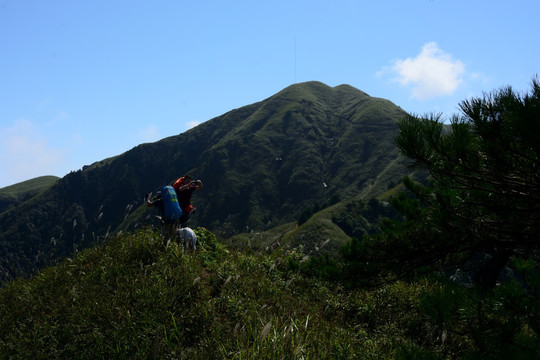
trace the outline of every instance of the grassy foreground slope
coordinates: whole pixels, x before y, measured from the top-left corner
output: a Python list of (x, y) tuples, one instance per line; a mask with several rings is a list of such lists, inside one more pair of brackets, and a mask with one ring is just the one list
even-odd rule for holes
[[(475, 326), (474, 315), (463, 314), (459, 318), (462, 334), (447, 332), (434, 308), (446, 313), (454, 311), (445, 299), (451, 294), (465, 301), (473, 296), (468, 289), (444, 286), (438, 281), (419, 280), (412, 283), (399, 282), (376, 289), (349, 289), (337, 281), (322, 280), (309, 275), (313, 262), (297, 251), (279, 251), (266, 255), (244, 253), (226, 249), (207, 229), (197, 228), (201, 248), (194, 254), (186, 253), (176, 242), (165, 248), (158, 234), (149, 230), (108, 238), (105, 242), (55, 266), (44, 269), (31, 279), (19, 279), (0, 289), (0, 359), (43, 359), (58, 358), (81, 359), (111, 358), (120, 359), (367, 359), (415, 358), (422, 359), (457, 358), (467, 354), (472, 359), (483, 354), (472, 334), (481, 327)], [(524, 329), (521, 342), (534, 346), (533, 339)], [(491, 340), (498, 331), (494, 326), (486, 338)]]

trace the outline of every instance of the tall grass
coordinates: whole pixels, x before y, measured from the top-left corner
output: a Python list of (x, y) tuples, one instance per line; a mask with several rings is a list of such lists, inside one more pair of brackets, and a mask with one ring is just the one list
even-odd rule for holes
[[(466, 289), (441, 287), (441, 282), (423, 280), (413, 283), (398, 282), (378, 289), (348, 289), (338, 284), (307, 275), (297, 266), (306, 258), (300, 251), (279, 251), (268, 255), (250, 254), (229, 250), (204, 228), (196, 229), (201, 247), (195, 254), (186, 253), (177, 242), (164, 247), (158, 233), (146, 229), (111, 237), (97, 247), (84, 251), (54, 267), (47, 268), (31, 279), (12, 282), (0, 290), (0, 359), (45, 359), (58, 358), (81, 359), (388, 359), (398, 358), (439, 359), (483, 354), (474, 339), (464, 329), (465, 324), (474, 325), (473, 315), (459, 309), (469, 309), (465, 299), (472, 299)], [(539, 343), (532, 330), (520, 331), (520, 346), (532, 348)], [(447, 303), (452, 293), (464, 300), (453, 305)]]

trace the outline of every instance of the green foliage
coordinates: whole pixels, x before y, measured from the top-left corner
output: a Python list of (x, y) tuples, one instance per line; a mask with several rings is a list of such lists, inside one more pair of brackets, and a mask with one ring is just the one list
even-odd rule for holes
[(440, 270), (444, 269), (446, 264), (440, 259), (452, 255), (451, 243), (444, 235), (452, 236), (449, 234), (434, 234), (428, 226), (424, 224), (428, 217), (417, 199), (402, 193), (392, 199), (392, 206), (401, 213), (403, 219), (394, 220), (387, 218), (380, 223), (381, 232), (371, 235), (366, 235), (361, 238), (355, 237), (341, 248), (341, 253), (345, 261), (344, 266), (344, 276), (352, 282), (375, 285), (393, 280), (412, 278), (421, 273), (430, 273), (435, 269)]
[(58, 178), (54, 176), (43, 176), (2, 188), (0, 188), (0, 213), (1, 213), (18, 204), (29, 199), (58, 180)]
[[(429, 326), (426, 330), (434, 335), (438, 334), (441, 342), (451, 348), (457, 348), (467, 338), (471, 346), (467, 358), (490, 358), (495, 359), (516, 358), (533, 359), (537, 357), (540, 341), (538, 329), (534, 329), (535, 319), (539, 313), (538, 301), (529, 295), (520, 285), (513, 281), (503, 283), (493, 291), (488, 293), (480, 292), (473, 288), (468, 288), (443, 281), (434, 281), (430, 290), (420, 295), (418, 305), (419, 310)], [(452, 356), (463, 355), (459, 353), (453, 353)]]
[(393, 142), (398, 120), (405, 113), (389, 101), (375, 98), (349, 86), (329, 87), (316, 81), (291, 86), (263, 101), (236, 109), (206, 122), (184, 133), (153, 143), (140, 145), (116, 157), (97, 162), (62, 178), (43, 194), (19, 203), (14, 211), (0, 213), (0, 253), (9, 255), (0, 259), (0, 283), (12, 278), (31, 275), (39, 268), (102, 240), (109, 235), (151, 224), (156, 213), (142, 204), (144, 194), (151, 191), (155, 193), (160, 187), (187, 173), (203, 181), (204, 189), (194, 194), (192, 203), (196, 208), (190, 221), (192, 227), (204, 226), (222, 237), (267, 230), (298, 220), (303, 209), (320, 205), (333, 198), (348, 199), (362, 194), (371, 197), (387, 190), (388, 183), (409, 173)]
[(538, 302), (525, 293), (522, 287), (509, 283), (488, 295), (438, 279), (421, 279), (410, 283), (396, 282), (372, 289), (346, 288), (334, 276), (332, 281), (324, 280), (329, 266), (336, 270), (336, 263), (327, 257), (309, 258), (299, 249), (286, 251), (280, 250), (264, 255), (258, 253), (248, 254), (227, 249), (213, 233), (203, 228), (196, 228), (200, 246), (194, 254), (184, 252), (183, 247), (174, 242), (165, 247), (158, 233), (146, 229), (109, 238), (101, 245), (85, 250), (55, 266), (44, 269), (31, 279), (11, 282), (0, 290), (0, 358), (19, 359), (69, 358), (74, 359), (114, 358), (139, 359), (157, 358), (204, 359), (274, 359), (278, 358), (305, 359), (412, 359), (477, 358), (503, 359), (508, 357), (530, 359), (539, 357)]
[[(321, 300), (331, 295), (330, 285), (303, 277), (285, 265), (295, 253), (283, 255), (273, 260), (268, 257), (230, 253), (219, 244), (214, 235), (203, 229), (196, 229), (203, 247), (194, 255), (186, 254), (175, 242), (165, 249), (158, 235), (147, 231), (112, 238), (102, 245), (85, 251), (55, 267), (45, 269), (31, 280), (19, 280), (9, 284), (0, 291), (0, 325), (3, 330), (0, 336), (0, 357), (13, 359), (34, 358), (125, 358), (136, 359), (159, 358), (252, 358), (299, 357), (314, 358), (329, 357), (354, 358), (368, 349), (344, 321), (341, 314), (326, 317), (325, 302), (310, 300), (314, 294)], [(370, 350), (374, 355), (382, 349)]]
[[(1, 240), (3, 249), (10, 249), (0, 270), (17, 273), (20, 259), (45, 263), (52, 255), (76, 254), (26, 280), (11, 281), (0, 290), (0, 358), (18, 359), (67, 358), (297, 359), (540, 359), (540, 317), (537, 225), (539, 84), (534, 80), (532, 95), (519, 96), (508, 88), (485, 98), (462, 103), (465, 119), (455, 118), (449, 129), (436, 118), (426, 119), (408, 118), (401, 122), (397, 141), (403, 152), (430, 171), (432, 183), (403, 180), (407, 191), (390, 200), (403, 218), (382, 221), (380, 234), (364, 235), (389, 209), (377, 200), (344, 202), (330, 207), (312, 207), (335, 195), (362, 196), (384, 189), (401, 167), (385, 161), (377, 168), (369, 166), (391, 152), (387, 146), (372, 147), (380, 139), (373, 129), (384, 125), (391, 131), (396, 108), (341, 86), (330, 90), (320, 83), (301, 84), (287, 89), (267, 101), (234, 111), (193, 130), (192, 137), (170, 138), (74, 173), (53, 185), (54, 191), (38, 193), (17, 209), (27, 210), (23, 220), (5, 228), (10, 241)], [(201, 212), (201, 218), (222, 226), (223, 231), (251, 231), (237, 238), (266, 252), (241, 252), (227, 248), (211, 230), (196, 227), (199, 251), (187, 254), (175, 241), (165, 248), (158, 234), (148, 228), (111, 236), (110, 224), (130, 216), (136, 203), (131, 196), (158, 182), (136, 177), (159, 169), (153, 163), (151, 153), (169, 158), (178, 152), (186, 151), (176, 163), (201, 174), (209, 193), (199, 198), (216, 214)], [(249, 230), (299, 217), (297, 211), (309, 205), (312, 213), (300, 227), (293, 222), (263, 235)], [(461, 274), (483, 280), (485, 275), (498, 275), (503, 265), (510, 274), (496, 286), (478, 287), (462, 280)], [(339, 243), (330, 233), (347, 237), (341, 230), (355, 237), (342, 249), (343, 263), (321, 250)], [(19, 234), (38, 232), (56, 219), (55, 227), (46, 236), (60, 232), (62, 241), (33, 239), (29, 242)], [(107, 184), (88, 179), (109, 174), (123, 182)], [(247, 153), (261, 155), (272, 152), (272, 161), (253, 161)], [(0, 216), (3, 225), (14, 219), (12, 212)], [(356, 161), (361, 161), (363, 174), (358, 175)], [(96, 240), (100, 245), (79, 252)], [(121, 212), (113, 203), (121, 199)]]
[(308, 221), (312, 216), (312, 215), (321, 210), (328, 207), (340, 202), (340, 198), (339, 195), (335, 194), (327, 201), (326, 201), (320, 205), (316, 205), (308, 207), (301, 213), (299, 219), (298, 217), (297, 225), (301, 225)]
[(424, 185), (406, 178), (404, 182), (408, 193), (395, 198), (392, 203), (405, 218), (403, 222), (387, 221), (383, 227), (383, 233), (366, 239), (347, 250), (348, 257), (363, 274), (379, 274), (384, 278), (389, 275), (400, 277), (413, 275), (421, 271), (463, 269), (470, 272), (476, 284), (487, 290), (494, 287), (503, 268), (509, 264), (511, 257), (529, 257), (539, 251), (537, 237), (540, 232), (539, 203), (540, 186), (538, 172), (540, 168), (540, 131), (540, 81), (533, 79), (531, 92), (523, 95), (516, 93), (509, 87), (477, 99), (461, 102), (462, 117), (454, 116), (450, 127), (444, 126), (438, 114), (423, 118), (408, 116), (400, 122), (396, 142), (402, 153), (412, 159), (415, 165), (427, 169), (431, 176), (431, 183)]
[(297, 224), (300, 225), (301, 225), (308, 221), (315, 212), (316, 212), (314, 208), (312, 207), (308, 207), (301, 213), (299, 218), (298, 219)]
[(369, 201), (357, 200), (347, 203), (344, 209), (332, 217), (332, 221), (338, 225), (345, 233), (351, 237), (362, 238), (364, 235), (376, 233), (380, 231), (380, 224), (383, 218), (392, 218), (397, 216), (394, 209), (390, 206), (385, 205), (375, 198), (371, 198)]
[(340, 267), (340, 263), (336, 260), (330, 257), (329, 253), (325, 253), (318, 256), (309, 257), (308, 260), (303, 262), (299, 268), (303, 273), (308, 275), (313, 276), (324, 279), (333, 280), (339, 280), (342, 274)]
[[(432, 180), (424, 185), (405, 177), (404, 184), (407, 190), (392, 199), (392, 203), (404, 218), (400, 221), (386, 220), (382, 225), (380, 234), (353, 239), (341, 249), (345, 262), (342, 267), (343, 275), (353, 286), (376, 285), (387, 290), (389, 284), (400, 284), (399, 279), (406, 279), (412, 283), (426, 280), (412, 305), (417, 317), (413, 342), (402, 344), (395, 354), (396, 358), (433, 359), (444, 358), (485, 359), (534, 359), (540, 356), (539, 319), (540, 309), (538, 298), (540, 279), (537, 235), (540, 231), (538, 219), (539, 170), (540, 83), (534, 78), (530, 94), (520, 95), (506, 88), (480, 99), (472, 99), (461, 104), (464, 117), (453, 117), (451, 127), (444, 126), (437, 115), (421, 119), (411, 116), (402, 120), (396, 141), (402, 152), (413, 160), (415, 165), (427, 168)], [(502, 277), (502, 268), (508, 273)], [(433, 274), (446, 275), (439, 278)], [(473, 281), (464, 281), (469, 276)]]

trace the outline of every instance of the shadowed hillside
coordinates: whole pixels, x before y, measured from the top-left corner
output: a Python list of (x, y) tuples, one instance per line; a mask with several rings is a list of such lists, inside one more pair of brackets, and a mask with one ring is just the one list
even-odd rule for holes
[(59, 179), (57, 176), (42, 176), (9, 186), (0, 189), (0, 214), (14, 206), (29, 199)]
[[(223, 115), (186, 134), (136, 148), (120, 156), (91, 165), (54, 183), (1, 215), (3, 229), (21, 242), (2, 241), (3, 271), (35, 276), (8, 282), (0, 290), (0, 358), (19, 359), (71, 358), (179, 359), (539, 359), (540, 353), (538, 288), (540, 283), (537, 242), (537, 184), (538, 144), (530, 130), (538, 128), (540, 83), (534, 80), (534, 96), (521, 97), (509, 90), (461, 104), (465, 117), (447, 127), (436, 119), (401, 118), (396, 137), (392, 117), (385, 117), (392, 105), (345, 86), (332, 89), (318, 83), (298, 84), (262, 102)], [(207, 185), (197, 198), (198, 213), (194, 221), (208, 223), (223, 234), (219, 237), (204, 227), (195, 227), (197, 251), (187, 251), (175, 240), (164, 243), (159, 231), (148, 226), (126, 232), (119, 231), (150, 223), (153, 216), (135, 200), (140, 192), (168, 182), (152, 175), (162, 169), (168, 179), (178, 176), (158, 155), (204, 179)], [(397, 185), (397, 181), (406, 170), (391, 141), (411, 160), (426, 162)], [(37, 267), (71, 253), (67, 258), (37, 272)]]
[(0, 280), (30, 274), (36, 269), (72, 252), (88, 247), (120, 229), (130, 229), (150, 221), (152, 213), (141, 207), (144, 193), (153, 191), (187, 173), (204, 181), (204, 189), (194, 194), (193, 201), (196, 208), (190, 226), (203, 225), (223, 237), (255, 230), (265, 230), (297, 219), (306, 208), (338, 196), (341, 200), (359, 196), (371, 197), (386, 191), (389, 183), (397, 183), (408, 170), (400, 159), (393, 140), (397, 127), (396, 121), (404, 115), (404, 111), (387, 100), (374, 98), (350, 86), (343, 85), (332, 88), (316, 81), (291, 86), (265, 100), (232, 111), (210, 120), (187, 132), (153, 143), (140, 145), (121, 155), (100, 161), (69, 174), (44, 191), (2, 213), (0, 217)]

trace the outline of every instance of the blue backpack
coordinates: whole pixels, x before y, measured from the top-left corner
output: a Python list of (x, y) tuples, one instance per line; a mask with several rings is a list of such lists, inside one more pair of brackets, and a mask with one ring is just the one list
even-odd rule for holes
[(164, 215), (166, 220), (177, 220), (181, 217), (182, 213), (177, 197), (176, 192), (173, 187), (169, 186), (162, 186), (161, 191), (164, 208)]

